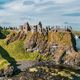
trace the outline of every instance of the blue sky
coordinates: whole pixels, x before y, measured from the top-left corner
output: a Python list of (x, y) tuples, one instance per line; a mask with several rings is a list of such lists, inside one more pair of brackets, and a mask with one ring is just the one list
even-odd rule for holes
[(33, 25), (34, 24), (38, 24), (39, 21), (42, 21), (43, 25), (59, 25), (63, 26), (66, 25), (70, 25), (74, 28), (72, 29), (80, 30), (80, 0), (0, 0), (0, 25), (5, 26), (18, 26), (22, 24), (23, 24), (28, 21), (29, 23)]

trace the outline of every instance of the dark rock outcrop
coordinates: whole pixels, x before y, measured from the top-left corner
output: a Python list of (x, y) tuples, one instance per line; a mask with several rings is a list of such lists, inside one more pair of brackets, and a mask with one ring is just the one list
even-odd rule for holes
[(0, 77), (9, 77), (13, 76), (14, 72), (14, 67), (13, 66), (9, 66), (5, 69), (1, 69), (0, 72)]
[(9, 66), (8, 68), (4, 70), (4, 75), (8, 77), (13, 76), (14, 71), (14, 67), (13, 66)]

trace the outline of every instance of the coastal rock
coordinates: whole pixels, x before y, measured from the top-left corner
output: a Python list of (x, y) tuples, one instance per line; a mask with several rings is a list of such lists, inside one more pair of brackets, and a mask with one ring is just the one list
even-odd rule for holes
[(12, 66), (8, 66), (8, 68), (4, 70), (4, 75), (8, 77), (12, 76), (14, 72), (14, 67)]
[(30, 68), (29, 71), (32, 72), (36, 72), (39, 71), (35, 68)]
[(66, 64), (70, 66), (75, 66), (73, 67), (78, 66), (80, 66), (80, 57), (79, 53), (74, 51), (70, 51), (67, 55), (65, 55), (63, 59), (64, 59), (64, 64)]
[(4, 76), (4, 70), (2, 68), (0, 71), (0, 77)]
[(0, 77), (0, 80), (6, 80), (5, 77)]
[(50, 45), (49, 50), (50, 54), (54, 55), (55, 51), (57, 50), (58, 46), (58, 45), (54, 43)]
[(69, 27), (65, 28), (60, 28), (60, 26), (58, 26), (50, 28), (44, 28), (43, 29), (42, 24), (40, 21), (38, 25), (30, 26), (28, 23), (23, 25), (21, 30), (20, 31), (16, 33), (12, 33), (8, 38), (7, 40), (7, 44), (8, 44), (14, 41), (19, 40), (24, 40), (24, 44), (23, 49), (24, 47), (25, 52), (33, 52), (37, 51), (39, 53), (45, 55), (43, 54), (48, 54), (52, 56), (53, 62), (54, 60), (57, 64), (61, 64), (74, 65), (80, 65), (79, 57), (80, 58), (78, 51), (77, 53), (77, 51), (75, 38), (73, 32), (72, 34), (72, 29), (71, 27), (67, 28)]
[[(45, 37), (47, 36), (44, 36), (44, 35), (37, 32), (33, 33), (29, 40), (26, 40), (25, 45), (25, 49), (30, 49), (31, 51), (31, 49), (35, 51), (39, 51), (40, 53), (44, 53), (45, 48), (46, 50), (47, 44), (47, 39)], [(27, 35), (27, 37), (28, 37), (28, 36)], [(26, 39), (27, 39), (27, 38), (26, 37)]]
[[(69, 64), (73, 65), (73, 63), (79, 64), (77, 63), (79, 63), (79, 59), (80, 58), (76, 57), (75, 56), (80, 54), (76, 54), (79, 52), (76, 52), (76, 46), (75, 48), (76, 44), (74, 37), (74, 36), (71, 31), (72, 30), (67, 29), (69, 30), (62, 30), (58, 28), (57, 32), (55, 31), (50, 30), (48, 33), (49, 34), (43, 35), (45, 34), (41, 34), (37, 32), (32, 33), (30, 37), (29, 38), (31, 38), (27, 40), (27, 37), (25, 41), (26, 41), (25, 46), (26, 44), (25, 49), (27, 52), (32, 52), (37, 51), (42, 54), (46, 54), (47, 53), (51, 55), (53, 55), (53, 60), (57, 63), (59, 64), (62, 63), (66, 64), (67, 61), (67, 66)], [(73, 55), (76, 55), (74, 56), (73, 57), (72, 59), (72, 54)], [(72, 60), (67, 60), (70, 59)], [(74, 61), (75, 58), (75, 63)], [(28, 35), (26, 36), (28, 37)]]

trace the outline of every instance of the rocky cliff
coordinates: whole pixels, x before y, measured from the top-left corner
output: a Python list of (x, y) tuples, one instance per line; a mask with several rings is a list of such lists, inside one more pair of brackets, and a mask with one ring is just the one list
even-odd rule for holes
[(74, 37), (75, 36), (71, 33), (73, 32), (64, 31), (66, 32), (56, 32), (50, 31), (49, 30), (48, 35), (40, 34), (37, 32), (36, 32), (32, 34), (30, 32), (30, 35), (28, 34), (25, 41), (24, 46), (25, 50), (28, 52), (32, 52), (37, 51), (42, 54), (46, 54), (53, 55), (53, 60), (57, 63), (61, 63), (69, 65), (80, 64), (79, 62), (80, 62), (79, 58), (80, 60), (80, 55), (77, 51), (76, 46), (75, 48), (76, 44)]
[[(24, 41), (24, 48), (25, 52), (38, 52), (40, 54), (45, 55), (43, 54), (52, 55), (52, 58), (55, 63), (60, 64), (65, 64), (71, 66), (75, 66), (73, 65), (79, 66), (80, 64), (80, 54), (78, 51), (77, 53), (76, 42), (74, 36), (74, 35), (71, 30), (72, 29), (66, 28), (68, 29), (55, 28), (49, 29), (47, 28), (45, 29), (41, 27), (41, 29), (40, 27), (38, 28), (37, 26), (32, 29), (34, 30), (30, 30), (26, 32), (23, 30), (20, 31), (16, 33), (12, 33), (7, 39), (7, 44), (10, 44), (8, 43), (21, 39), (25, 40)], [(38, 30), (40, 29), (40, 31)]]
[(21, 26), (19, 32), (14, 32), (12, 33), (8, 36), (6, 41), (8, 45), (9, 44), (17, 40), (23, 40), (24, 42), (24, 48), (25, 52), (38, 52), (40, 54), (45, 55), (43, 54), (50, 55), (52, 56), (52, 59), (55, 63), (60, 64), (65, 64), (71, 66), (76, 65), (80, 65), (80, 56), (78, 52), (77, 53), (76, 42), (74, 36), (73, 32), (72, 34), (72, 30), (71, 26), (70, 28), (66, 27), (68, 28), (61, 28), (57, 26), (55, 27), (50, 28), (50, 27), (43, 28), (41, 22), (37, 25), (32, 26), (28, 24), (30, 23), (28, 23), (26, 24)]

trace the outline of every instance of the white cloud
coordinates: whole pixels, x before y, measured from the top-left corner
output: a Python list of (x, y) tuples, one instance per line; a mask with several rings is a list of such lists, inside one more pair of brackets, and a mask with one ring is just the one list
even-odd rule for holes
[[(74, 17), (76, 18), (63, 16), (61, 15), (68, 13), (76, 12), (80, 10), (79, 2), (80, 2), (79, 0), (14, 0), (13, 2), (9, 3), (3, 5), (4, 9), (2, 10), (0, 10), (0, 16), (1, 20), (0, 18), (0, 23), (3, 23), (7, 21), (8, 22), (13, 24), (14, 25), (18, 25), (23, 23), (27, 21), (31, 21), (31, 23), (37, 23), (39, 20), (46, 24), (56, 25), (57, 24), (62, 25), (63, 23), (68, 21), (73, 22), (75, 21), (78, 22), (80, 21), (80, 18), (78, 18)], [(23, 5), (24, 1), (34, 1), (33, 3), (28, 5), (26, 3), (24, 6), (24, 3)], [(23, 19), (24, 17), (24, 21)]]
[(14, 1), (14, 2), (4, 5), (5, 8), (12, 11), (17, 12), (23, 12), (32, 10), (34, 7), (34, 5), (23, 5), (23, 1)]
[(76, 0), (52, 0), (56, 3), (58, 3), (62, 4), (72, 2)]
[(57, 4), (57, 3), (60, 4), (69, 3), (77, 0), (33, 0), (36, 2), (34, 3), (40, 4), (38, 3), (43, 3), (47, 2), (52, 1)]

